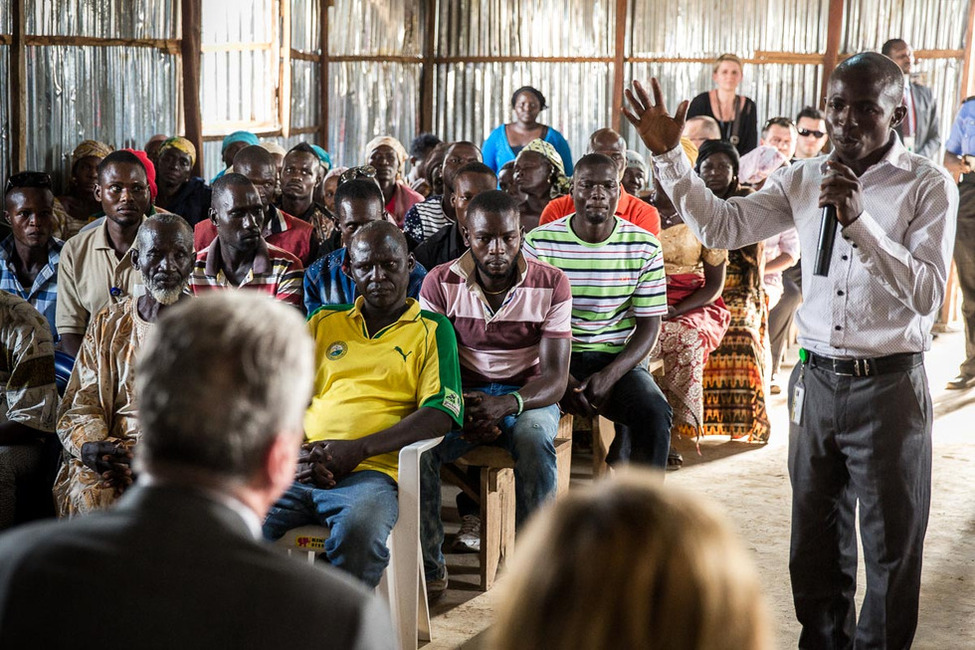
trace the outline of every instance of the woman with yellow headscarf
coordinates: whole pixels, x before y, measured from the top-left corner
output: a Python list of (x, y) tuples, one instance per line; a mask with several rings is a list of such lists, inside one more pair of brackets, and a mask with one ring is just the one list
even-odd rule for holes
[(179, 215), (193, 225), (208, 218), (211, 200), (211, 191), (203, 179), (192, 175), (197, 156), (196, 147), (186, 138), (176, 136), (168, 139), (160, 146), (156, 160), (158, 194), (155, 204), (159, 207)]
[(91, 216), (101, 211), (101, 205), (94, 197), (94, 188), (98, 180), (97, 168), (102, 159), (114, 150), (109, 145), (93, 140), (83, 140), (71, 154), (71, 170), (66, 193), (58, 198), (55, 203), (55, 213), (58, 226), (55, 236), (66, 240), (74, 235), (89, 222)]
[(410, 188), (405, 181), (404, 172), (405, 163), (409, 156), (402, 144), (396, 138), (389, 136), (379, 136), (370, 141), (365, 148), (366, 163), (376, 170), (375, 177), (383, 193), (386, 211), (393, 216), (398, 226), (403, 227), (406, 214), (413, 205), (424, 200), (423, 196)]
[(514, 171), (514, 181), (525, 198), (519, 206), (522, 224), (527, 232), (537, 227), (542, 212), (552, 199), (568, 194), (572, 184), (566, 175), (562, 159), (553, 145), (541, 139), (534, 139), (522, 148), (515, 160)]

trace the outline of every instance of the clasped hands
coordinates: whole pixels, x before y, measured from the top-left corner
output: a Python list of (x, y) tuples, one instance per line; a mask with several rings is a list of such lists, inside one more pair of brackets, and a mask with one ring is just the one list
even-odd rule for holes
[(563, 411), (570, 414), (583, 417), (594, 417), (605, 406), (617, 380), (604, 370), (594, 373), (581, 382), (570, 374), (566, 390), (560, 402)]
[(515, 397), (510, 394), (498, 396), (491, 395), (478, 391), (463, 393), (465, 408), (464, 424), (462, 436), (467, 442), (482, 444), (494, 441), (502, 433), (499, 424), (503, 418), (517, 412), (518, 403)]
[(99, 484), (101, 487), (114, 489), (115, 495), (119, 496), (134, 482), (135, 476), (131, 467), (133, 453), (119, 442), (106, 441), (84, 442), (80, 450), (82, 463), (101, 477)]
[(337, 481), (351, 473), (366, 457), (360, 440), (338, 440), (332, 439), (302, 444), (295, 473), (295, 481), (324, 489), (329, 489), (335, 486)]

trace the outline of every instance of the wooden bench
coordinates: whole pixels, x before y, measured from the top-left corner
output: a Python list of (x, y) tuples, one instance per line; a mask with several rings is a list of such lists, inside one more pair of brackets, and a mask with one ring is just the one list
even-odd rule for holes
[[(480, 564), (480, 588), (485, 591), (491, 588), (496, 580), (499, 569), (514, 548), (516, 516), (515, 511), (514, 460), (504, 448), (487, 445), (483, 445), (465, 454), (456, 463), (444, 465), (441, 472), (444, 478), (457, 486), (479, 504), (481, 525)], [(562, 416), (555, 441), (557, 472), (557, 497), (568, 491), (571, 465), (571, 444), (572, 416)], [(468, 466), (480, 468), (478, 484), (472, 484), (465, 470)]]

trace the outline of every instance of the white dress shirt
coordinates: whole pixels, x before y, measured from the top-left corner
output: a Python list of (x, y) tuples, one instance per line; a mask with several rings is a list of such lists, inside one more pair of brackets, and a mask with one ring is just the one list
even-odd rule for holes
[[(800, 345), (817, 354), (840, 358), (870, 358), (929, 349), (934, 316), (943, 301), (954, 239), (959, 193), (946, 171), (926, 158), (909, 153), (892, 132), (893, 144), (885, 157), (861, 175), (863, 211), (857, 220), (837, 233), (828, 277), (814, 276), (815, 254), (802, 256), (802, 285), (804, 302), (797, 314)], [(714, 196), (690, 168), (680, 146), (654, 159), (662, 185), (685, 221), (706, 247), (734, 249), (763, 240), (794, 226), (798, 230), (801, 247), (808, 252), (817, 250), (821, 218), (818, 200), (827, 157), (800, 160), (773, 173), (759, 193), (724, 201)]]

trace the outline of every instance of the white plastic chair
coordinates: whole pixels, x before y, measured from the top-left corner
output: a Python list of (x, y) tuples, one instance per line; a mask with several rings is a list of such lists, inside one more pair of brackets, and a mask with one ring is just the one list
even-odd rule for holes
[[(390, 553), (390, 560), (376, 592), (385, 595), (389, 604), (393, 625), (397, 632), (402, 650), (417, 650), (419, 641), (431, 641), (430, 613), (426, 595), (426, 585), (420, 545), (420, 458), (422, 453), (441, 443), (441, 437), (416, 442), (401, 449), (399, 455), (398, 505), (399, 511), (398, 519), (386, 543)], [(325, 539), (330, 535), (328, 529), (321, 526), (305, 526), (290, 530), (276, 543), (288, 549), (289, 556), (293, 551), (307, 552), (309, 562), (313, 563), (317, 554), (323, 552)]]

